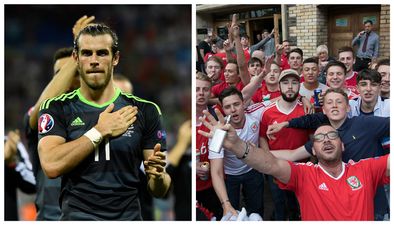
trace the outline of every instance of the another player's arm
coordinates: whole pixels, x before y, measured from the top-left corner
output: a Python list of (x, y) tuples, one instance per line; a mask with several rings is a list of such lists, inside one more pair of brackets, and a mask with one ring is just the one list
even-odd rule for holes
[(39, 108), (42, 102), (47, 99), (51, 98), (66, 92), (71, 85), (75, 74), (76, 74), (77, 68), (75, 62), (71, 56), (67, 60), (66, 64), (62, 67), (60, 71), (55, 75), (45, 88), (44, 90), (35, 104), (30, 114), (29, 120), (29, 124), (32, 129), (37, 130), (37, 124), (38, 118)]
[(173, 148), (169, 151), (167, 158), (168, 161), (172, 166), (177, 167), (182, 157), (190, 145), (191, 141), (191, 120), (186, 120), (188, 121), (183, 122), (178, 131), (178, 136), (177, 141)]
[[(29, 125), (32, 130), (37, 130), (37, 124), (38, 118), (39, 108), (42, 102), (47, 99), (54, 97), (66, 92), (72, 84), (74, 77), (77, 71), (77, 65), (71, 55), (67, 60), (67, 61), (64, 65), (59, 71), (55, 71), (55, 75), (45, 88), (44, 90), (35, 104), (30, 114), (29, 121)], [(86, 26), (96, 18), (94, 16), (86, 17), (88, 16), (83, 16), (74, 24), (73, 31), (74, 40), (78, 33)]]
[(170, 187), (171, 183), (171, 179), (169, 175), (165, 170), (166, 160), (166, 154), (160, 151), (161, 147), (161, 144), (156, 144), (154, 149), (144, 149), (143, 153), (145, 170), (147, 177), (148, 182), (147, 187), (148, 191), (156, 198), (164, 197), (168, 191)]
[[(228, 132), (223, 143), (223, 147), (231, 151), (239, 158), (245, 157), (242, 159), (246, 164), (262, 173), (269, 174), (275, 177), (280, 181), (285, 184), (289, 181), (291, 173), (291, 168), (287, 161), (279, 159), (274, 156), (270, 152), (267, 148), (258, 148), (254, 145), (243, 141), (238, 137), (234, 128), (229, 124), (224, 125), (224, 118), (219, 110), (215, 110), (220, 122), (216, 121), (212, 115), (208, 111), (204, 110), (204, 114), (206, 118), (208, 118), (209, 122), (200, 117), (200, 121), (203, 122), (205, 126), (211, 130), (209, 133), (199, 130), (199, 134), (212, 139), (214, 128), (220, 128)], [(246, 151), (248, 154), (245, 155)]]
[(41, 138), (38, 144), (38, 149), (41, 165), (45, 174), (50, 178), (55, 178), (69, 172), (73, 169), (91, 153), (92, 153), (97, 145), (106, 137), (115, 137), (125, 132), (128, 127), (136, 120), (137, 107), (127, 106), (122, 108), (116, 112), (112, 112), (115, 104), (111, 104), (100, 114), (98, 122), (94, 127), (95, 133), (99, 138), (101, 140), (94, 144), (92, 140), (83, 134), (80, 138), (66, 143), (66, 139), (60, 136), (54, 135), (49, 135)]

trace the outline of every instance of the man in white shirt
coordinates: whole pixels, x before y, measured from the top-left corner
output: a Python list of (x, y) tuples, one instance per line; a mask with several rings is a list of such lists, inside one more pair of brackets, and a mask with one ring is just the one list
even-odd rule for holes
[[(240, 210), (240, 204), (241, 184), (242, 186), (242, 191), (245, 203), (245, 208), (248, 213), (257, 213), (263, 216), (263, 204), (264, 182), (263, 174), (253, 169), (244, 163), (231, 152), (223, 148), (219, 153), (209, 151), (209, 157), (211, 164), (211, 175), (214, 188), (223, 208), (223, 216), (230, 212), (235, 215), (237, 214), (236, 210)], [(242, 93), (234, 87), (230, 87), (222, 91), (219, 97), (224, 112), (227, 116), (231, 115), (230, 123), (236, 130), (239, 137), (243, 140), (258, 145), (260, 121), (262, 113), (265, 107), (262, 103), (252, 105), (245, 109), (244, 108)], [(226, 181), (224, 178), (224, 173), (226, 176)]]

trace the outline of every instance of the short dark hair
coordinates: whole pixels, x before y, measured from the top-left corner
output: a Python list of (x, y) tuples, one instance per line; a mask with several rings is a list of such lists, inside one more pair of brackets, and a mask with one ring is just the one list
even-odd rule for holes
[(347, 95), (343, 89), (341, 88), (328, 88), (323, 96), (323, 104), (324, 106), (325, 98), (329, 93), (336, 93), (340, 94), (344, 97), (347, 104), (347, 105), (349, 104), (349, 100)]
[(72, 47), (68, 47), (66, 48), (61, 48), (56, 51), (53, 58), (53, 63), (55, 63), (58, 59), (67, 58), (65, 57), (70, 57), (72, 55), (73, 49)]
[(224, 41), (220, 39), (218, 41), (217, 39), (216, 45), (219, 49), (223, 49), (224, 48), (223, 43), (224, 45)]
[(225, 89), (220, 93), (218, 97), (221, 104), (223, 104), (223, 99), (229, 96), (234, 95), (238, 95), (243, 102), (243, 96), (241, 92), (236, 88), (232, 86), (231, 86)]
[(249, 35), (245, 34), (242, 34), (240, 37), (242, 38), (243, 37), (247, 39), (249, 39)]
[(343, 52), (352, 52), (353, 57), (353, 59), (355, 55), (354, 53), (354, 49), (352, 47), (348, 46), (344, 46), (338, 49), (338, 56), (339, 58), (339, 54)]
[(382, 65), (390, 66), (390, 59), (386, 58), (379, 60), (375, 68), (376, 68), (376, 70)]
[(368, 23), (370, 23), (372, 26), (373, 24), (372, 20), (365, 20), (364, 23), (364, 25)]
[(325, 68), (325, 72), (327, 73), (328, 69), (333, 66), (337, 66), (341, 67), (344, 71), (345, 75), (346, 73), (346, 68), (345, 64), (339, 61), (333, 60), (335, 61), (332, 61), (328, 62)]
[(380, 84), (381, 82), (381, 77), (380, 73), (375, 70), (368, 69), (364, 69), (360, 71), (359, 72), (356, 79), (357, 79), (357, 85), (360, 81), (365, 80), (370, 80), (371, 82), (375, 82)]
[(263, 66), (263, 65), (262, 61), (258, 58), (257, 57), (254, 57), (250, 58), (250, 59), (248, 63), (248, 67), (249, 66), (254, 63), (256, 62), (260, 63), (261, 66)]
[(112, 54), (114, 54), (118, 52), (118, 38), (115, 32), (113, 31), (107, 26), (103, 24), (90, 24), (88, 25), (80, 31), (74, 41), (74, 50), (78, 53), (79, 48), (79, 44), (78, 41), (80, 37), (80, 36), (85, 34), (93, 36), (109, 34), (112, 38), (112, 47), (111, 45)]
[(239, 74), (239, 69), (237, 61), (234, 59), (229, 59), (227, 63), (227, 65), (231, 63), (231, 64), (235, 64), (236, 66), (237, 74)]
[(303, 62), (303, 64), (308, 63), (314, 63), (318, 65), (318, 58), (316, 57), (312, 57), (305, 59)]
[(301, 55), (301, 57), (303, 57), (303, 53), (302, 49), (298, 48), (294, 48), (296, 49), (292, 49), (289, 53), (289, 55), (294, 52), (295, 52)]
[(282, 45), (283, 43), (284, 42), (289, 42), (290, 44), (290, 41), (286, 39), (282, 41)]

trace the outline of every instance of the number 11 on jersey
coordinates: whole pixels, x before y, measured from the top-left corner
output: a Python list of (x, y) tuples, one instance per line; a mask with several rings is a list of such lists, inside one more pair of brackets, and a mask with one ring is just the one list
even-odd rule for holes
[[(110, 152), (109, 139), (107, 138), (105, 138), (105, 157), (108, 162), (110, 159)], [(99, 146), (96, 146), (95, 149), (95, 161), (99, 161)]]

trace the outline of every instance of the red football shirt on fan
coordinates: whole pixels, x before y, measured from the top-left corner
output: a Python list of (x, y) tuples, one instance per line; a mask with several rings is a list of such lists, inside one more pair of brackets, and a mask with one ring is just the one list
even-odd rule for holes
[[(209, 162), (208, 155), (208, 138), (198, 134), (198, 130), (203, 130), (201, 131), (209, 132), (210, 130), (201, 123), (201, 124), (196, 126), (196, 150), (200, 152), (199, 159), (200, 157), (200, 162)], [(197, 191), (201, 191), (209, 188), (212, 187), (212, 181), (210, 175), (208, 180), (201, 180), (199, 176), (196, 175), (196, 189)]]
[(255, 103), (261, 102), (265, 100), (271, 100), (277, 97), (281, 96), (280, 90), (275, 91), (273, 92), (269, 91), (264, 83), (261, 88), (258, 89), (252, 97), (252, 101)]
[(353, 74), (349, 77), (346, 78), (345, 82), (345, 86), (349, 89), (354, 93), (358, 95), (359, 93), (357, 89), (357, 78), (358, 72), (353, 71)]
[(288, 62), (288, 59), (285, 53), (284, 52), (281, 56), (281, 71), (285, 70), (286, 69), (290, 69), (290, 66)]
[[(310, 131), (303, 129), (287, 128), (283, 128), (282, 130), (275, 134), (275, 140), (268, 140), (269, 150), (291, 149), (295, 149), (305, 144), (308, 140)], [(286, 121), (305, 115), (302, 103), (298, 101), (294, 108), (288, 114), (280, 110), (277, 105), (278, 101), (272, 103), (264, 110), (260, 126), (260, 137), (266, 138), (266, 132), (269, 125)]]
[[(222, 82), (216, 85), (211, 88), (211, 93), (212, 93), (214, 97), (218, 97), (222, 91), (230, 86), (229, 84), (225, 82)], [(235, 87), (241, 92), (244, 87), (244, 86), (242, 82), (243, 81), (239, 81), (236, 85)]]
[(294, 191), (300, 204), (301, 220), (324, 220), (328, 221), (349, 220), (357, 221), (362, 220), (374, 220), (374, 198), (378, 185), (388, 184), (390, 179), (386, 175), (388, 154), (384, 156), (362, 160), (357, 163), (343, 163), (343, 172), (336, 178), (331, 176), (321, 166), (310, 163), (297, 163), (289, 162), (291, 169), (291, 176), (289, 182), (285, 184), (277, 180), (279, 188)]

